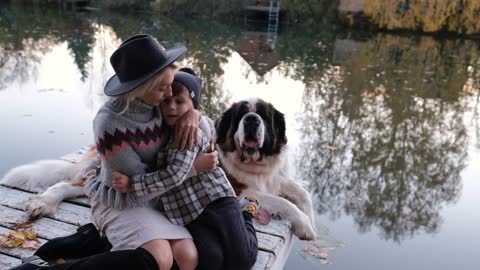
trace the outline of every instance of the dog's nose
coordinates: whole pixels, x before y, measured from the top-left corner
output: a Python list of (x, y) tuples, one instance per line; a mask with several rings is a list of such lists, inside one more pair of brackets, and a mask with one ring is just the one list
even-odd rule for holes
[(246, 126), (258, 126), (260, 124), (260, 120), (256, 116), (252, 115), (248, 115), (249, 116), (245, 117), (245, 120), (244, 121)]

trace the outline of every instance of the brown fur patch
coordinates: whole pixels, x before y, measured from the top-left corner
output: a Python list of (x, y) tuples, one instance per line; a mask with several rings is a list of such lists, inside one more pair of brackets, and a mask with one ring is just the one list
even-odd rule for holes
[(88, 150), (84, 153), (82, 157), (78, 162), (79, 163), (84, 164), (90, 162), (98, 153), (98, 152), (95, 145), (91, 145)]
[(235, 192), (238, 197), (242, 191), (248, 188), (249, 187), (245, 184), (240, 182), (234, 177), (226, 172), (227, 173), (227, 177), (231, 184), (234, 189)]
[(68, 183), (73, 186), (84, 186), (85, 179), (72, 179), (74, 180), (69, 180), (66, 181), (64, 182)]
[[(87, 165), (93, 159), (98, 155), (98, 152), (95, 146), (96, 145), (91, 145), (89, 148), (78, 162), (79, 166), (83, 167)], [(87, 175), (82, 176), (82, 178), (68, 180), (64, 181), (74, 186), (84, 186), (84, 181), (85, 183), (86, 178), (92, 175), (95, 175), (96, 171), (94, 170), (90, 170), (90, 171), (85, 174)]]
[(236, 151), (235, 143), (233, 141), (230, 137), (227, 137), (225, 140), (225, 142), (221, 144), (218, 144), (219, 148), (225, 152), (231, 152)]

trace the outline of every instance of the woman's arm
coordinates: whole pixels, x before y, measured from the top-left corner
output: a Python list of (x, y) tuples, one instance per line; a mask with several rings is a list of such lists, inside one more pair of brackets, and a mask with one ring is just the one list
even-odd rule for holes
[(116, 121), (115, 116), (108, 113), (101, 113), (95, 118), (93, 126), (94, 126), (94, 136), (97, 150), (102, 160), (102, 166), (106, 166), (112, 170), (110, 171), (117, 171), (127, 175), (133, 175), (143, 173), (149, 168), (142, 160), (133, 147), (124, 139), (128, 136), (121, 131), (117, 129), (113, 133), (111, 125), (114, 125)]
[[(209, 171), (215, 168), (218, 164), (218, 154), (215, 150), (214, 152), (200, 155), (194, 160), (193, 164), (188, 173), (183, 179), (187, 179), (194, 176), (198, 172), (202, 172)], [(126, 175), (118, 172), (112, 172), (112, 185), (117, 192), (125, 193), (128, 192), (133, 192), (133, 187), (132, 189), (133, 184), (132, 180)]]
[(113, 171), (117, 171), (127, 175), (133, 175), (143, 173), (148, 170), (148, 165), (144, 163), (133, 148), (133, 147), (128, 144), (124, 142), (122, 142), (126, 145), (122, 145), (120, 150), (112, 152), (101, 153), (101, 157), (103, 161), (103, 166), (107, 166)]
[(175, 129), (175, 141), (178, 147), (178, 149), (182, 150), (186, 148), (191, 149), (195, 145), (197, 145), (198, 141), (198, 135), (197, 130), (198, 130), (201, 113), (194, 109), (192, 109), (187, 112), (180, 118), (177, 120)]
[[(131, 178), (132, 190), (139, 196), (145, 196), (154, 193), (160, 195), (174, 187), (178, 186), (185, 180), (188, 173), (192, 167), (197, 154), (201, 149), (201, 144), (196, 144), (192, 150), (186, 149), (182, 150), (176, 149), (172, 147), (167, 150), (167, 155), (166, 166), (162, 169), (152, 173), (136, 175)], [(201, 135), (200, 137), (201, 143), (203, 142)]]

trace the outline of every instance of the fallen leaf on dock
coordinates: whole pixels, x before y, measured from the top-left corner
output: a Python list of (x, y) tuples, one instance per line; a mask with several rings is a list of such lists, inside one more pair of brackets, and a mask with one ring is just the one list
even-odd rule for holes
[(21, 248), (25, 249), (36, 250), (41, 246), (41, 243), (36, 240), (27, 240), (22, 244)]
[(5, 233), (0, 233), (0, 247), (7, 248), (19, 248), (35, 250), (39, 248), (41, 244), (38, 239), (38, 235), (31, 227), (34, 225), (30, 222), (22, 222), (18, 221), (14, 223), (10, 223), (14, 228), (16, 230)]
[(14, 229), (15, 230), (25, 229), (30, 228), (33, 226), (33, 222), (31, 221), (17, 221), (15, 222), (8, 222)]

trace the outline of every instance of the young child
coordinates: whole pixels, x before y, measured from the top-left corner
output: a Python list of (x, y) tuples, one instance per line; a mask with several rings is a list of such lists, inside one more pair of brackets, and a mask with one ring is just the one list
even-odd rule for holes
[[(161, 108), (164, 120), (168, 127), (166, 131), (169, 137), (168, 144), (160, 150), (158, 158), (160, 171), (131, 177), (115, 172), (113, 176), (114, 187), (119, 192), (133, 192), (138, 196), (149, 196), (155, 194), (156, 205), (158, 210), (168, 218), (174, 224), (185, 225), (191, 234), (199, 255), (198, 269), (250, 269), (255, 263), (258, 251), (258, 243), (252, 221), (259, 203), (252, 198), (245, 198), (239, 203), (236, 198), (234, 191), (222, 169), (218, 167), (192, 176), (186, 176), (192, 167), (193, 161), (198, 154), (209, 152), (215, 131), (212, 120), (203, 116), (199, 123), (199, 143), (192, 149), (178, 150), (173, 138), (176, 121), (186, 112), (190, 109), (199, 107), (201, 88), (201, 81), (190, 68), (182, 68), (175, 74), (172, 89), (173, 96), (167, 97), (162, 101)], [(162, 175), (174, 171), (178, 174), (175, 179), (171, 178), (167, 181), (162, 181)]]

